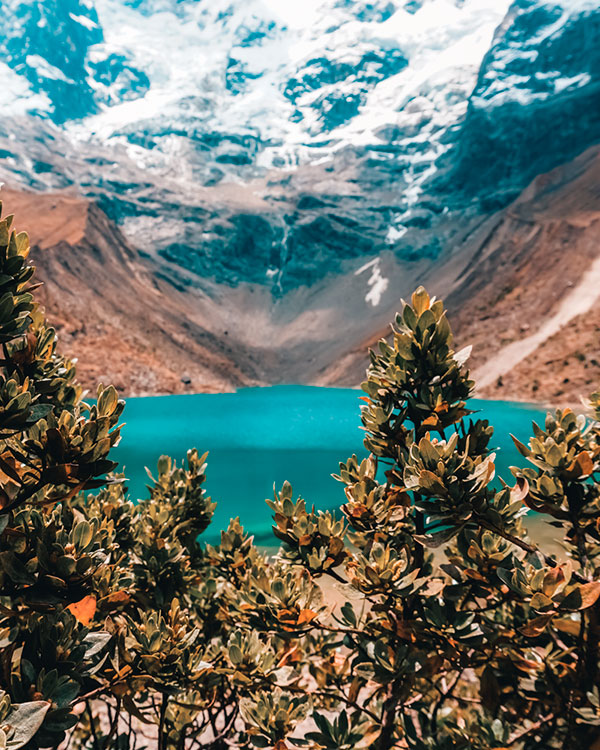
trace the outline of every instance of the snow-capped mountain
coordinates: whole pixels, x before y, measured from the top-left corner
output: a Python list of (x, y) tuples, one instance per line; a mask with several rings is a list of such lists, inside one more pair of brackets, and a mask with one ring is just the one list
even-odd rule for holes
[(481, 194), (484, 200), (506, 204), (525, 185), (538, 174), (573, 157), (600, 138), (600, 7), (595, 0), (567, 0), (560, 2), (516, 0), (496, 33), (493, 43), (483, 59), (460, 134), (457, 178), (464, 179), (471, 194)]
[(364, 305), (377, 308), (394, 290), (382, 266), (438, 258), (479, 217), (508, 203), (534, 176), (574, 156), (600, 138), (600, 11), (595, 0), (412, 0), (154, 0), (3, 0), (0, 4), (0, 79), (5, 101), (0, 118), (1, 172), (5, 180), (45, 190), (74, 188), (98, 201), (135, 245), (154, 258), (174, 283), (203, 287), (207, 279), (231, 285), (249, 282), (269, 287), (276, 296), (296, 287), (310, 286), (339, 271), (348, 271), (364, 286)]

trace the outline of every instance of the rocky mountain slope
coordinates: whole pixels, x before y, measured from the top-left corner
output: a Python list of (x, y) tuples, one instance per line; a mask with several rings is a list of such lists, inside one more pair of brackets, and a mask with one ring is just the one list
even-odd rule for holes
[[(430, 292), (444, 296), (459, 347), (471, 344), (473, 349), (470, 363), (481, 395), (496, 398), (519, 398), (531, 401), (542, 400), (554, 403), (574, 403), (600, 386), (600, 148), (593, 147), (573, 161), (535, 179), (513, 203), (485, 220), (450, 253), (446, 263), (437, 265), (426, 277)], [(389, 332), (386, 326), (318, 376), (321, 383), (352, 385), (361, 378), (367, 363), (364, 350)]]
[[(66, 195), (26, 193), (2, 188), (3, 213), (14, 213), (17, 228), (30, 232), (32, 258), (37, 267), (37, 279), (44, 282), (39, 294), (52, 323), (57, 329), (63, 352), (79, 359), (78, 374), (83, 383), (93, 391), (99, 382), (113, 382), (122, 392), (142, 395), (184, 391), (219, 391), (256, 383), (248, 373), (252, 368), (239, 353), (229, 352), (226, 337), (217, 338), (203, 327), (201, 312), (189, 308), (193, 301), (152, 272), (115, 226), (96, 205), (86, 200)], [(246, 374), (237, 362), (238, 357), (246, 366)]]
[[(325, 280), (319, 285), (297, 289), (282, 298), (275, 298), (263, 286), (246, 284), (235, 287), (206, 283), (204, 290), (192, 285), (182, 269), (179, 282), (151, 257), (131, 246), (111, 220), (93, 202), (65, 193), (33, 193), (3, 187), (0, 192), (5, 212), (16, 214), (16, 227), (29, 231), (32, 242), (32, 256), (44, 285), (41, 294), (51, 320), (57, 327), (66, 352), (81, 359), (80, 375), (90, 388), (99, 380), (113, 380), (124, 392), (139, 394), (230, 389), (246, 385), (310, 381), (314, 373), (383, 322), (378, 309), (364, 303), (365, 276), (372, 277), (372, 271), (337, 275), (335, 285)], [(356, 321), (346, 302), (353, 299), (374, 312)], [(386, 273), (398, 276), (400, 269), (391, 258), (381, 262)]]
[(575, 402), (600, 386), (600, 149), (594, 147), (572, 162), (534, 180), (528, 188), (506, 211), (479, 251), (477, 271), (472, 267), (448, 299), (461, 339), (475, 344), (473, 364), (483, 394), (500, 398), (507, 394), (529, 400), (544, 399), (551, 402)]
[[(0, 83), (8, 101), (0, 116), (0, 176), (10, 187), (20, 223), (38, 236), (40, 272), (47, 280), (48, 303), (72, 349), (93, 362), (89, 382), (106, 371), (105, 350), (119, 351), (115, 375), (129, 392), (215, 389), (270, 382), (358, 382), (364, 347), (390, 320), (402, 297), (421, 281), (448, 295), (461, 337), (480, 342), (477, 367), (489, 362), (487, 393), (548, 397), (561, 389), (542, 381), (529, 389), (493, 363), (500, 344), (486, 321), (502, 322), (504, 345), (542, 330), (519, 369), (560, 334), (551, 320), (593, 261), (595, 222), (580, 228), (572, 196), (594, 197), (593, 176), (584, 191), (581, 180), (595, 169), (589, 148), (600, 141), (600, 9), (593, 0), (309, 0), (303, 3), (257, 0), (54, 0), (42, 3), (1, 0)], [(49, 243), (29, 207), (39, 203), (54, 218), (79, 212), (80, 237)], [(529, 329), (521, 331), (514, 319), (515, 308), (527, 314)], [(514, 305), (516, 291), (527, 286), (531, 302)], [(29, 189), (46, 195), (48, 203), (27, 197)], [(94, 335), (78, 332), (79, 317)], [(133, 371), (136, 361), (144, 361), (147, 372)]]
[(415, 285), (423, 281), (432, 292), (445, 296), (459, 346), (473, 344), (471, 363), (482, 396), (572, 403), (600, 385), (600, 148), (595, 146), (573, 161), (537, 178), (512, 204), (464, 232), (461, 241), (447, 251), (444, 263), (399, 263), (391, 256), (378, 260), (378, 267), (392, 280), (397, 296), (379, 319), (375, 315), (359, 321), (356, 310), (363, 307), (361, 276), (376, 276), (374, 263), (359, 274), (339, 274), (337, 287), (330, 283), (271, 302), (258, 285), (238, 290), (215, 285), (211, 296), (188, 285), (175, 286), (151, 257), (147, 258), (129, 245), (116, 227), (93, 203), (69, 196), (0, 191), (7, 209), (17, 214), (19, 226), (32, 229), (33, 256), (44, 284), (42, 296), (67, 352), (81, 359), (81, 377), (90, 388), (103, 379), (115, 382), (125, 392), (142, 394), (226, 389), (275, 382), (315, 382), (320, 384), (356, 386), (365, 374), (367, 348), (388, 332), (388, 322)]
[(456, 217), (483, 215), (512, 201), (534, 176), (568, 160), (600, 138), (600, 11), (592, 0), (374, 0), (370, 2), (310, 1), (301, 5), (269, 0), (181, 0), (66, 0), (38, 3), (3, 0), (0, 79), (13, 98), (0, 119), (1, 173), (25, 186), (47, 190), (74, 186), (95, 200), (137, 246), (154, 255), (174, 276), (182, 265), (193, 272), (193, 283), (201, 287), (206, 278), (225, 284), (259, 283), (277, 294), (318, 281), (347, 259), (357, 267), (387, 249), (400, 258), (437, 257), (451, 238)]

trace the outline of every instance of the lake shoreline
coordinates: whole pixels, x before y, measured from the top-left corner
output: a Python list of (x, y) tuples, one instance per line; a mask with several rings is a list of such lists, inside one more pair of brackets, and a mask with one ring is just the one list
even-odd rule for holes
[[(127, 395), (119, 393), (120, 397), (126, 400), (135, 399), (143, 399), (191, 396), (212, 396), (229, 395), (249, 391), (292, 387), (307, 388), (317, 388), (326, 390), (353, 391), (359, 394), (364, 394), (359, 386), (352, 387), (344, 386), (328, 386), (309, 384), (277, 383), (275, 384), (261, 384), (246, 386), (235, 389), (209, 389), (201, 391), (192, 391), (188, 392), (139, 394), (135, 393)], [(477, 389), (471, 398), (481, 401), (494, 403), (505, 402), (515, 403), (545, 411), (553, 411), (558, 408), (564, 409), (569, 408), (574, 412), (587, 414), (590, 408), (580, 402), (569, 401), (565, 402), (552, 403), (545, 401), (532, 401), (508, 394), (506, 398), (500, 399), (478, 394)]]
[[(287, 479), (292, 485), (295, 494), (321, 509), (338, 508), (343, 502), (343, 488), (331, 475), (339, 470), (339, 463), (355, 453), (360, 458), (366, 455), (361, 427), (359, 391), (353, 389), (301, 386), (275, 386), (268, 388), (247, 388), (231, 393), (127, 398), (123, 418), (123, 439), (115, 451), (115, 457), (125, 475), (132, 499), (147, 497), (145, 466), (155, 475), (156, 462), (161, 454), (169, 455), (180, 464), (189, 449), (197, 448), (201, 455), (208, 451), (206, 489), (217, 505), (214, 521), (205, 538), (212, 543), (233, 518), (239, 517), (242, 524), (262, 542), (271, 540), (271, 514), (265, 502)], [(526, 443), (532, 433), (531, 421), (543, 422), (546, 411), (527, 403), (475, 399), (470, 402), (475, 419), (488, 419), (496, 430), (490, 447), (496, 451), (496, 474), (511, 483), (510, 465), (524, 465), (510, 438), (510, 432)]]

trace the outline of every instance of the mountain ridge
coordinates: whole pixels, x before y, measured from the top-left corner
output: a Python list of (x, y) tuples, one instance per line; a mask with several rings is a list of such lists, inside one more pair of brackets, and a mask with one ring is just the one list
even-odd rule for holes
[[(445, 249), (455, 222), (487, 216), (512, 201), (534, 176), (574, 157), (600, 138), (600, 58), (597, 44), (600, 10), (589, 0), (447, 0), (308, 3), (296, 14), (292, 5), (252, 0), (248, 2), (68, 0), (40, 5), (11, 0), (2, 6), (8, 22), (2, 32), (10, 81), (25, 87), (0, 122), (1, 176), (11, 185), (50, 191), (76, 186), (82, 194), (98, 203), (132, 243), (162, 259), (165, 273), (177, 277), (180, 267), (191, 269), (200, 288), (206, 277), (217, 284), (258, 283), (278, 295), (316, 282), (340, 262), (360, 268), (367, 259), (390, 251), (401, 260), (422, 257), (435, 261)], [(220, 194), (245, 187), (248, 196), (259, 193), (261, 208), (220, 199)], [(79, 101), (68, 119), (56, 111), (57, 101)], [(59, 38), (56, 45), (47, 35), (51, 27)], [(80, 51), (73, 59), (66, 53), (72, 46)]]
[[(82, 360), (81, 377), (90, 389), (100, 380), (112, 380), (129, 395), (230, 390), (245, 386), (289, 382), (357, 387), (367, 366), (367, 348), (389, 332), (389, 319), (419, 282), (445, 298), (458, 347), (473, 344), (472, 365), (474, 377), (488, 380), (478, 393), (486, 397), (573, 403), (595, 387), (600, 374), (597, 340), (600, 324), (597, 301), (600, 285), (587, 283), (587, 299), (580, 299), (586, 277), (600, 262), (598, 231), (600, 227), (600, 147), (593, 147), (575, 160), (537, 178), (508, 208), (465, 230), (463, 241), (447, 251), (445, 264), (398, 266), (392, 258), (377, 261), (391, 284), (392, 301), (386, 304), (386, 312), (355, 325), (356, 305), (364, 306), (356, 285), (365, 286), (359, 274), (338, 275), (340, 289), (333, 291), (330, 283), (308, 289), (290, 309), (290, 294), (268, 306), (259, 286), (244, 284), (240, 288), (214, 287), (209, 295), (189, 285), (174, 286), (155, 261), (131, 247), (100, 209), (76, 196), (25, 194), (4, 189), (0, 193), (8, 210), (17, 214), (17, 227), (32, 230), (33, 258), (44, 286), (42, 297), (67, 353)], [(543, 335), (526, 357), (505, 358), (504, 348), (517, 347), (540, 330)], [(565, 307), (574, 296), (581, 309), (574, 312)], [(563, 256), (568, 250), (570, 263), (566, 273)], [(373, 274), (373, 260), (361, 274)], [(229, 308), (230, 318), (218, 317)], [(560, 314), (553, 328), (543, 331)]]
[[(592, 147), (574, 160), (536, 178), (510, 206), (490, 217), (451, 254), (447, 266), (436, 269), (439, 277), (430, 279), (429, 291), (444, 297), (458, 348), (472, 344), (471, 366), (475, 380), (482, 379), (479, 394), (486, 397), (573, 404), (596, 388), (600, 377), (600, 359), (597, 348), (600, 318), (597, 302), (600, 297), (599, 271), (600, 265), (600, 147)], [(361, 378), (367, 363), (365, 351), (388, 333), (389, 328), (383, 328), (346, 355), (343, 361), (325, 369), (316, 380), (320, 384), (354, 385)], [(542, 335), (525, 357), (520, 349), (539, 331)], [(568, 309), (570, 304), (578, 304), (575, 311)]]
[(218, 391), (255, 384), (255, 380), (243, 374), (228, 354), (226, 345), (203, 328), (197, 319), (190, 315), (178, 291), (164, 281), (127, 242), (118, 229), (95, 204), (72, 194), (25, 193), (2, 188), (0, 194), (5, 210), (15, 214), (15, 227), (30, 234), (32, 259), (36, 266), (36, 278), (44, 283), (38, 294), (52, 324), (56, 327), (63, 352), (79, 360), (78, 373), (84, 385), (95, 392), (98, 382), (112, 382), (124, 393), (140, 395), (171, 392)]

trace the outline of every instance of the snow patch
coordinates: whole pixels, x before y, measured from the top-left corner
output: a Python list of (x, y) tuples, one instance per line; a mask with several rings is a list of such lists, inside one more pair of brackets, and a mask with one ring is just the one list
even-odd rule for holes
[(386, 237), (386, 242), (389, 244), (393, 244), (403, 237), (409, 229), (405, 226), (401, 224), (397, 225), (390, 225), (387, 232)]
[(38, 74), (43, 77), (54, 80), (60, 80), (69, 83), (74, 83), (74, 81), (66, 76), (60, 69), (52, 65), (44, 58), (36, 54), (34, 55), (27, 55), (25, 61), (28, 66), (35, 69)]
[[(224, 182), (236, 182), (269, 170), (290, 171), (307, 164), (323, 165), (343, 149), (373, 148), (374, 160), (395, 160), (394, 216), (386, 233), (389, 245), (401, 240), (428, 183), (437, 171), (441, 160), (456, 141), (453, 134), (463, 121), (484, 58), (489, 51), (496, 54), (474, 106), (494, 106), (510, 99), (524, 104), (590, 82), (588, 73), (566, 77), (555, 71), (543, 72), (535, 79), (509, 67), (515, 57), (532, 68), (541, 36), (556, 34), (574, 13), (596, 8), (597, 0), (556, 0), (562, 11), (534, 39), (493, 37), (511, 5), (511, 0), (425, 0), (411, 13), (406, 0), (370, 0), (369, 7), (387, 13), (359, 14), (361, 3), (336, 0), (164, 0), (142, 4), (119, 0), (80, 0), (83, 11), (69, 18), (89, 30), (101, 27), (104, 40), (88, 49), (86, 85), (96, 92), (97, 113), (62, 126), (71, 140), (121, 147), (142, 170), (153, 171), (185, 186), (199, 183), (199, 174), (216, 164)], [(47, 97), (33, 94), (24, 75), (13, 74), (11, 105), (18, 111), (51, 111)], [(38, 54), (26, 58), (42, 78), (73, 82)], [(123, 60), (123, 70), (111, 85), (101, 73), (103, 61)], [(127, 88), (127, 70), (147, 75), (150, 85)], [(98, 24), (84, 14), (93, 8), (98, 12)], [(233, 155), (242, 157), (237, 165), (226, 161)], [(8, 75), (3, 66), (0, 79)]]
[(378, 306), (384, 293), (387, 289), (390, 281), (382, 275), (380, 267), (380, 259), (376, 258), (362, 265), (355, 273), (355, 277), (370, 269), (372, 269), (368, 282), (369, 289), (365, 297), (365, 301), (374, 307)]
[(357, 270), (355, 272), (355, 276), (357, 276), (361, 274), (368, 269), (374, 267), (377, 263), (378, 265), (379, 260), (380, 259), (376, 258), (370, 261), (369, 261), (362, 266)]
[(81, 15), (77, 15), (73, 13), (69, 13), (69, 16), (72, 20), (90, 30), (98, 28), (98, 24), (94, 21), (88, 17)]
[(554, 88), (556, 93), (562, 92), (564, 90), (574, 88), (578, 88), (587, 85), (591, 80), (591, 76), (587, 73), (583, 73), (570, 77), (559, 77), (554, 82)]
[[(102, 106), (100, 113), (68, 126), (73, 138), (127, 143), (126, 132), (146, 130), (153, 145), (142, 160), (155, 166), (171, 164), (163, 123), (172, 122), (191, 132), (232, 134), (256, 138), (256, 150), (249, 154), (253, 164), (263, 169), (293, 170), (300, 165), (327, 160), (341, 148), (380, 143), (379, 130), (385, 125), (416, 133), (401, 144), (408, 164), (405, 190), (399, 185), (400, 200), (406, 210), (420, 198), (422, 183), (436, 171), (435, 162), (448, 147), (445, 132), (463, 117), (482, 59), (491, 42), (493, 33), (509, 6), (511, 0), (466, 0), (459, 6), (452, 0), (427, 0), (414, 14), (404, 10), (403, 4), (385, 21), (358, 20), (355, 4), (328, 0), (260, 0), (163, 3), (160, 12), (146, 14), (121, 0), (96, 0), (96, 8), (106, 41), (91, 48), (91, 60), (121, 54), (150, 78), (150, 89), (138, 99)], [(298, 81), (322, 59), (333, 66), (354, 65), (371, 55), (385, 59), (390, 49), (407, 57), (409, 65), (396, 75), (371, 76), (368, 83), (359, 83), (354, 75), (332, 84), (328, 79), (307, 86), (292, 103), (285, 89), (291, 81)], [(358, 91), (364, 100), (356, 112), (324, 134), (322, 117), (332, 96)], [(235, 88), (227, 84), (227, 70), (238, 70)], [(195, 147), (193, 139), (184, 146), (192, 151)]]
[(19, 75), (5, 63), (0, 60), (0, 88), (3, 93), (3, 115), (18, 116), (37, 110), (44, 111), (48, 109), (50, 105), (49, 99), (43, 94), (34, 94), (25, 78)]

